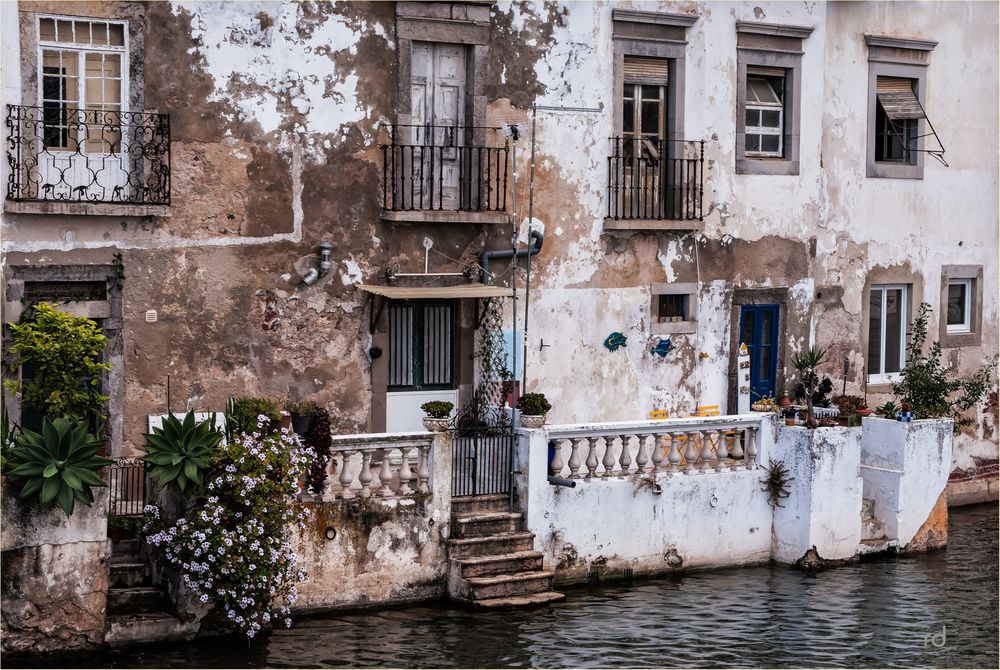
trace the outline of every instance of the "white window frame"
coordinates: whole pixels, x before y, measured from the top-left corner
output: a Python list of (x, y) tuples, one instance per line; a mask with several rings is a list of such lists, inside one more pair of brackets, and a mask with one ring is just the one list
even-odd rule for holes
[(963, 323), (957, 324), (947, 324), (947, 317), (948, 303), (944, 305), (947, 333), (972, 333), (972, 299), (974, 288), (974, 280), (970, 278), (963, 279), (949, 279), (948, 283), (949, 291), (952, 285), (961, 285), (965, 287), (964, 314), (964, 319)]
[[(37, 107), (43, 107), (44, 58), (43, 54), (45, 50), (55, 50), (76, 52), (78, 60), (78, 87), (76, 103), (79, 109), (89, 109), (86, 97), (86, 53), (111, 53), (120, 55), (120, 97), (118, 110), (123, 119), (128, 110), (129, 73), (130, 69), (128, 23), (124, 21), (79, 16), (46, 14), (37, 14), (35, 20), (37, 80)], [(91, 24), (104, 24), (109, 27), (113, 25), (122, 27), (123, 45), (98, 45), (76, 42), (48, 41), (41, 38), (41, 20), (80, 22)], [(122, 132), (121, 152), (126, 153), (125, 136)], [(80, 142), (81, 153), (85, 153), (86, 143)]]
[[(909, 322), (909, 298), (910, 286), (906, 284), (880, 284), (870, 286), (868, 299), (873, 291), (881, 291), (881, 315), (880, 330), (878, 334), (880, 346), (880, 366), (884, 370), (886, 359), (886, 299), (887, 291), (901, 290), (900, 321), (900, 358), (899, 362), (900, 372), (886, 373), (881, 371), (873, 373), (869, 367), (868, 384), (882, 384), (895, 383), (900, 380), (900, 373), (905, 366), (906, 360), (907, 329)], [(870, 341), (872, 334), (869, 329), (868, 337)], [(868, 320), (870, 328), (870, 314)]]
[[(761, 119), (763, 111), (778, 111), (778, 126), (757, 126), (745, 125), (744, 138), (744, 155), (751, 158), (770, 157), (783, 158), (784, 114), (784, 107), (783, 103), (771, 104), (752, 103), (748, 101), (744, 111), (744, 121), (746, 111), (761, 111)], [(778, 147), (776, 151), (751, 151), (746, 148), (746, 140), (750, 135), (767, 136), (778, 136)], [(777, 94), (766, 77), (748, 72), (746, 88), (748, 97), (751, 89), (750, 79), (760, 79), (764, 81), (777, 99)]]

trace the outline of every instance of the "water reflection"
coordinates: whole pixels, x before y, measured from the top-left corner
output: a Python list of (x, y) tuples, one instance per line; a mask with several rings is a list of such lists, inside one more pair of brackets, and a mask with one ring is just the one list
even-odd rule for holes
[(212, 641), (117, 652), (94, 661), (94, 667), (395, 667), (487, 668), (500, 667), (828, 667), (998, 667), (997, 596), (997, 507), (986, 505), (952, 510), (949, 549), (923, 556), (873, 561), (811, 575), (776, 566), (723, 570), (637, 583), (637, 587), (571, 590), (566, 602), (542, 609), (506, 612), (474, 612), (439, 604), (407, 608), (323, 616), (298, 621), (295, 628), (276, 632), (267, 642), (250, 646), (234, 641)]

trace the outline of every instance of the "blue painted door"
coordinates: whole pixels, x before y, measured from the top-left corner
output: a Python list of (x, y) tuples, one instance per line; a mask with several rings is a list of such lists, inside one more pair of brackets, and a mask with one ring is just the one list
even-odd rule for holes
[(747, 344), (750, 356), (750, 375), (751, 403), (764, 396), (775, 397), (776, 387), (779, 305), (744, 305), (741, 312), (740, 333), (740, 342)]

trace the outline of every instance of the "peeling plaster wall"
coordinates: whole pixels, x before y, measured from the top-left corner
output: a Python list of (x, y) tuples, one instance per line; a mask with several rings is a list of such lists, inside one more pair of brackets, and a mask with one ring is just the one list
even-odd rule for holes
[[(552, 421), (583, 421), (645, 418), (653, 408), (682, 414), (699, 405), (726, 405), (733, 386), (734, 292), (741, 289), (788, 288), (784, 360), (779, 361), (779, 379), (791, 384), (790, 356), (813, 343), (829, 348), (833, 362), (849, 356), (848, 393), (862, 393), (866, 329), (863, 298), (873, 271), (896, 272), (936, 306), (943, 264), (984, 266), (983, 345), (947, 351), (960, 370), (968, 372), (997, 349), (997, 194), (996, 7), (987, 3), (499, 2), (491, 8), (486, 123), (530, 122), (530, 104), (601, 107), (600, 113), (538, 111), (532, 224), (546, 234), (544, 250), (532, 260), (527, 386), (555, 399)], [(380, 122), (391, 121), (397, 105), (394, 3), (272, 2), (232, 3), (17, 3), (16, 10), (127, 17), (145, 25), (141, 97), (146, 108), (171, 113), (173, 194), (170, 217), (4, 215), (4, 263), (107, 263), (116, 249), (125, 260), (125, 423), (123, 453), (138, 447), (144, 416), (166, 410), (166, 375), (170, 373), (174, 407), (219, 408), (230, 393), (284, 395), (321, 402), (333, 413), (336, 432), (364, 431), (374, 426), (367, 299), (353, 285), (381, 281), (385, 268), (397, 262), (402, 272), (422, 270), (424, 235), (436, 242), (431, 270), (458, 271), (485, 249), (509, 245), (509, 227), (478, 224), (388, 224), (379, 219), (381, 184)], [(696, 15), (687, 33), (683, 137), (706, 140), (705, 233), (605, 231), (608, 140), (619, 95), (613, 85), (612, 13), (615, 6)], [(799, 175), (793, 176), (735, 174), (737, 20), (810, 26), (814, 32), (803, 41)], [(865, 178), (868, 61), (864, 32), (937, 40), (928, 69), (927, 111), (948, 149), (949, 169), (927, 160), (923, 180)], [(671, 337), (677, 349), (662, 360), (651, 355), (650, 285), (663, 282), (700, 282), (698, 332)], [(977, 407), (977, 425), (955, 438), (955, 467), (969, 467), (973, 457), (996, 458), (997, 406)], [(518, 143), (513, 218), (522, 243), (527, 241), (529, 145)], [(310, 289), (295, 288), (322, 239), (334, 244), (332, 274)], [(7, 67), (2, 82), (5, 101), (21, 99), (25, 73)], [(5, 61), (19, 62), (17, 29), (4, 25)], [(629, 346), (611, 354), (600, 343), (615, 329), (628, 336)], [(157, 324), (142, 321), (147, 308), (161, 312)], [(971, 60), (964, 49), (968, 43), (984, 45)], [(870, 403), (887, 399), (870, 388)], [(839, 364), (826, 372), (839, 380)]]

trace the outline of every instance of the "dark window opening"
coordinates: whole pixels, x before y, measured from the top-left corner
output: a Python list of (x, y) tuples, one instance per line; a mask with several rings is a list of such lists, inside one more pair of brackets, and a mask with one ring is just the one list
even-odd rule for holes
[(454, 389), (454, 352), (455, 342), (454, 303), (450, 301), (411, 301), (407, 302), (391, 302), (389, 306), (389, 355), (388, 359), (389, 377), (387, 386), (389, 391), (440, 390)]
[(658, 298), (658, 318), (659, 322), (682, 322), (688, 320), (688, 296), (681, 294), (673, 294), (671, 295), (660, 295)]

